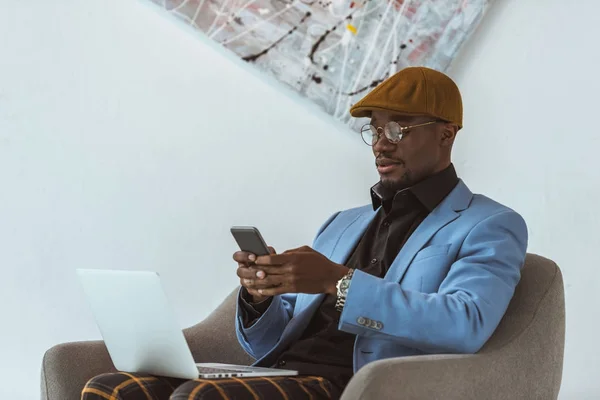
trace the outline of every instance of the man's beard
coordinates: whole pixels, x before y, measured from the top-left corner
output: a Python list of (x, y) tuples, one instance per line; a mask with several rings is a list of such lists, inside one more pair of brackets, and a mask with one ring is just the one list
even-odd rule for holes
[(402, 190), (412, 185), (412, 176), (411, 172), (407, 169), (404, 160), (394, 157), (391, 155), (383, 153), (378, 153), (375, 158), (375, 162), (376, 166), (383, 160), (388, 160), (395, 163), (401, 165), (404, 169), (402, 176), (399, 178), (381, 178), (380, 181), (383, 187), (388, 191), (394, 193), (398, 191)]
[(412, 186), (412, 182), (411, 175), (409, 171), (405, 171), (400, 179), (381, 178), (380, 181), (383, 187), (387, 190), (393, 192), (397, 192)]

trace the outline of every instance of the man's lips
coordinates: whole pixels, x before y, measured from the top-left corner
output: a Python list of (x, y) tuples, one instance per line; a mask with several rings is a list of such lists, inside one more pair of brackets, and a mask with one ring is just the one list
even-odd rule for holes
[(376, 165), (379, 166), (386, 166), (390, 165), (401, 164), (402, 162), (389, 159), (378, 159), (380, 160), (376, 160)]
[(402, 162), (392, 160), (388, 159), (380, 159), (382, 160), (377, 160), (376, 163), (377, 169), (379, 173), (384, 174), (391, 172), (399, 166), (403, 164)]

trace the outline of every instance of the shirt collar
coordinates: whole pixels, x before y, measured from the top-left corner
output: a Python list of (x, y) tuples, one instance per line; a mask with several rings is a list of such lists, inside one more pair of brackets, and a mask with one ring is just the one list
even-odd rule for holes
[(452, 190), (458, 182), (458, 177), (454, 167), (451, 163), (446, 169), (425, 179), (410, 187), (397, 191), (393, 192), (385, 187), (379, 182), (370, 189), (372, 202), (373, 208), (375, 211), (385, 203), (391, 203), (396, 195), (404, 191), (410, 191), (416, 198), (429, 212), (433, 211)]

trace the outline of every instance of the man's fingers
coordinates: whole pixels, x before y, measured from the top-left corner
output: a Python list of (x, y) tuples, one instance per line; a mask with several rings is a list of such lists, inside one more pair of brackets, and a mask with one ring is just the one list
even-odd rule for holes
[(256, 265), (251, 268), (262, 271), (267, 275), (285, 275), (289, 274), (293, 271), (292, 270), (290, 265), (278, 265), (274, 266)]
[(267, 275), (266, 271), (261, 270), (251, 267), (242, 267), (238, 268), (237, 273), (238, 277), (245, 279), (264, 279)]
[(264, 279), (248, 278), (240, 278), (240, 284), (248, 289), (252, 289), (253, 290), (270, 288), (280, 286), (282, 285), (284, 281), (283, 277), (279, 276), (268, 276)]
[(281, 254), (272, 254), (268, 256), (263, 256), (257, 257), (256, 261), (255, 261), (257, 265), (282, 265), (290, 261), (294, 254), (300, 253), (315, 252), (315, 250), (308, 246), (303, 246), (298, 248), (288, 250)]
[(312, 248), (306, 245), (296, 248), (287, 250), (283, 253), (282, 254), (296, 253), (301, 252), (305, 252), (314, 251)]
[(276, 250), (273, 247), (269, 246), (268, 247), (269, 253), (273, 255), (274, 254), (276, 254)]
[(240, 284), (248, 289), (252, 289), (267, 288), (280, 285), (289, 278), (281, 274), (270, 274), (254, 267), (246, 268), (248, 267), (243, 267), (237, 269), (237, 274), (240, 279)]
[(291, 260), (291, 255), (287, 254), (274, 254), (276, 255), (262, 256), (258, 257), (255, 262), (257, 266), (279, 266), (283, 265), (287, 263)]
[(291, 293), (290, 288), (285, 285), (281, 285), (281, 286), (269, 288), (261, 289), (258, 290), (258, 293), (262, 296), (274, 296), (289, 293)]
[(238, 251), (233, 254), (233, 258), (236, 262), (244, 264), (248, 264), (252, 263), (256, 260), (256, 256), (254, 254), (247, 252), (242, 251)]

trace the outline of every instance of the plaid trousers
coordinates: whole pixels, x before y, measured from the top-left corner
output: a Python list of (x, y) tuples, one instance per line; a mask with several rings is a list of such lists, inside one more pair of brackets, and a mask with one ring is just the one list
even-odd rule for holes
[(316, 400), (339, 399), (341, 393), (337, 387), (324, 378), (314, 376), (280, 377), (255, 377), (212, 379), (198, 379), (187, 381), (178, 379), (120, 372), (100, 375), (88, 381), (82, 392), (81, 400), (221, 400), (225, 399), (244, 400), (287, 400), (312, 399)]

